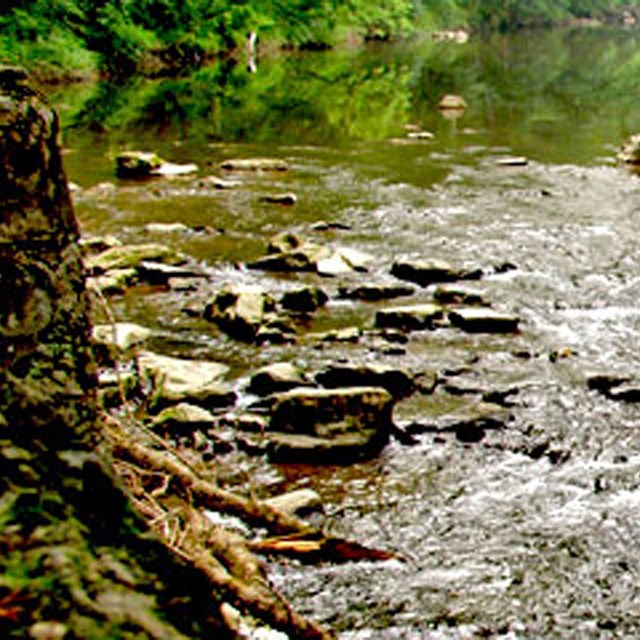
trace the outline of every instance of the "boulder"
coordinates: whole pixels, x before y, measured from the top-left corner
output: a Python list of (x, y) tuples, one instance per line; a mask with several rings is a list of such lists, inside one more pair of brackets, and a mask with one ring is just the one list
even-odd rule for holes
[(235, 402), (235, 394), (229, 385), (222, 381), (228, 370), (227, 366), (219, 363), (176, 358), (143, 351), (137, 358), (139, 377), (149, 382), (153, 390), (153, 396), (158, 404), (177, 404), (183, 402), (187, 402), (208, 408), (216, 408), (230, 406)]
[(252, 287), (234, 287), (220, 291), (206, 307), (204, 313), (205, 318), (215, 323), (224, 331), (232, 337), (247, 342), (253, 342), (262, 326), (270, 319), (275, 308), (275, 301), (272, 296), (260, 288), (251, 286)]
[(432, 329), (444, 316), (444, 310), (438, 305), (426, 303), (416, 305), (402, 306), (379, 310), (376, 315), (375, 324), (377, 328), (396, 328), (410, 331), (413, 330)]
[(151, 176), (154, 171), (158, 170), (164, 161), (156, 153), (139, 151), (127, 151), (119, 154), (116, 158), (116, 175), (121, 178), (137, 179)]
[(517, 316), (496, 311), (486, 307), (466, 307), (450, 311), (448, 316), (451, 324), (469, 333), (512, 333), (518, 331), (519, 319)]
[(319, 463), (328, 462), (345, 463), (374, 456), (387, 444), (392, 428), (393, 397), (385, 389), (374, 387), (354, 387), (331, 390), (319, 389), (296, 389), (276, 396), (269, 424), (270, 454), (274, 460)]
[(399, 279), (415, 283), (423, 287), (436, 283), (450, 282), (464, 278), (467, 272), (455, 268), (447, 262), (433, 259), (433, 260), (397, 261), (392, 265), (391, 274)]
[(253, 393), (260, 396), (265, 396), (303, 386), (310, 384), (308, 380), (300, 368), (289, 362), (282, 362), (268, 365), (258, 370), (251, 376), (248, 388), (249, 392)]
[(85, 265), (88, 271), (94, 275), (99, 275), (117, 269), (137, 269), (142, 262), (155, 262), (170, 265), (181, 265), (187, 262), (187, 257), (161, 244), (142, 244), (140, 245), (125, 245), (112, 247), (96, 255), (88, 256), (85, 261)]
[(323, 290), (318, 287), (303, 287), (305, 288), (287, 292), (281, 297), (280, 302), (281, 306), (287, 310), (302, 313), (311, 313), (315, 311), (326, 304), (328, 300), (328, 296)]
[(316, 375), (315, 379), (318, 384), (326, 388), (365, 387), (380, 387), (385, 389), (397, 400), (409, 396), (415, 389), (412, 374), (406, 370), (379, 363), (368, 363), (366, 364), (334, 364)]
[(228, 159), (222, 162), (220, 166), (224, 169), (231, 171), (286, 171), (289, 167), (287, 162), (281, 159), (273, 158), (236, 158), (234, 159)]

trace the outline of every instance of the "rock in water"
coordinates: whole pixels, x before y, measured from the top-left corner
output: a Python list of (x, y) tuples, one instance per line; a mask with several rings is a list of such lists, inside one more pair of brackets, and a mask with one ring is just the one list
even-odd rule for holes
[(335, 389), (296, 389), (276, 396), (269, 426), (270, 452), (272, 459), (316, 463), (346, 463), (375, 456), (387, 444), (392, 427), (393, 398), (389, 392), (379, 387), (354, 387)]

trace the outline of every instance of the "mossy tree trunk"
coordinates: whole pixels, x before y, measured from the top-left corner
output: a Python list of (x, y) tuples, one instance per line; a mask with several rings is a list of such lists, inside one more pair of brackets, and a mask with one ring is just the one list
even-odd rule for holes
[(218, 623), (219, 611), (208, 581), (170, 553), (165, 546), (144, 534), (145, 529), (99, 455), (100, 433), (97, 422), (95, 369), (90, 346), (89, 306), (78, 243), (78, 231), (61, 162), (57, 117), (24, 82), (24, 74), (13, 68), (0, 69), (0, 469), (0, 638), (223, 638), (227, 635)]

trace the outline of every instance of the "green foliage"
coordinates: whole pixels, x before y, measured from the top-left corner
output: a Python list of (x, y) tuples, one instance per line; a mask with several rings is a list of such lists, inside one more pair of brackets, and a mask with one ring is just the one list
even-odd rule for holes
[(241, 49), (252, 30), (263, 40), (301, 49), (326, 48), (335, 45), (340, 34), (351, 34), (367, 40), (390, 40), (410, 34), (422, 29), (432, 30), (465, 26), (480, 29), (501, 30), (550, 24), (576, 16), (602, 16), (627, 6), (638, 7), (640, 0), (382, 0), (375, 2), (362, 0), (200, 0), (14, 0), (0, 15), (0, 61), (21, 62), (30, 66), (46, 64), (53, 68), (69, 68), (80, 71), (95, 65), (99, 55), (100, 65), (112, 75), (130, 74), (141, 67), (156, 69), (161, 65), (182, 68), (186, 65), (198, 65), (206, 56), (222, 54)]

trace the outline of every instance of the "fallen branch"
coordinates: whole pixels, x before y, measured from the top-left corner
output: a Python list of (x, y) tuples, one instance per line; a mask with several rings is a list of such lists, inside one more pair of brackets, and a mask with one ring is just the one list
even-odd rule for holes
[(138, 443), (119, 437), (113, 448), (113, 455), (117, 458), (128, 460), (146, 469), (152, 469), (171, 474), (173, 478), (179, 480), (185, 490), (190, 493), (194, 502), (201, 507), (238, 516), (252, 526), (263, 527), (276, 534), (311, 533), (315, 531), (313, 527), (298, 518), (285, 514), (258, 500), (244, 498), (236, 494), (221, 489), (214, 484), (199, 477), (189, 468), (162, 452), (153, 450)]

